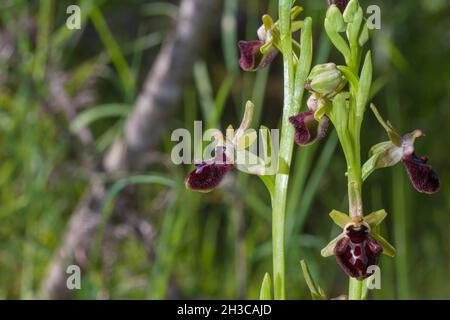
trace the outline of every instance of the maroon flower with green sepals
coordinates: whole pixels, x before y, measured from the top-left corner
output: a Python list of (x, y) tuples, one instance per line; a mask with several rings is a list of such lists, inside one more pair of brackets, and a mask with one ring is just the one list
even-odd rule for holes
[(215, 151), (215, 157), (195, 164), (195, 168), (188, 176), (185, 182), (186, 187), (191, 190), (202, 192), (209, 192), (219, 186), (225, 176), (234, 166), (234, 165), (227, 155), (225, 147), (217, 147)]
[(388, 167), (392, 166), (402, 161), (408, 174), (410, 180), (414, 188), (419, 192), (429, 194), (437, 193), (440, 189), (440, 179), (432, 167), (428, 163), (428, 157), (424, 156), (418, 157), (415, 153), (414, 143), (417, 138), (424, 136), (422, 130), (414, 130), (413, 132), (400, 136), (391, 124), (383, 119), (374, 105), (370, 105), (377, 118), (388, 134), (390, 140), (378, 144), (372, 147), (369, 154), (370, 158), (363, 166), (362, 171), (364, 180), (376, 169)]
[(315, 111), (310, 110), (301, 113), (295, 116), (290, 117), (289, 120), (293, 125), (295, 130), (295, 134), (294, 138), (296, 143), (301, 146), (306, 146), (314, 143), (319, 140), (323, 139), (326, 135), (328, 127), (330, 122), (328, 117), (324, 116), (319, 120), (316, 120), (314, 115)]
[(440, 189), (440, 180), (438, 176), (429, 164), (427, 164), (428, 158), (425, 156), (417, 157), (414, 151), (414, 142), (416, 138), (424, 135), (421, 130), (417, 130), (412, 133), (403, 136), (402, 141), (402, 148), (403, 152), (402, 161), (406, 169), (411, 182), (416, 190), (423, 193), (432, 194), (438, 192)]
[[(195, 168), (187, 177), (185, 181), (185, 187), (193, 191), (204, 192), (209, 192), (218, 187), (228, 172), (235, 168), (241, 171), (249, 174), (268, 175), (275, 174), (267, 168), (267, 163), (261, 158), (247, 150), (255, 141), (257, 137), (256, 132), (249, 129), (254, 113), (254, 104), (249, 100), (246, 104), (243, 118), (239, 127), (234, 131), (231, 125), (229, 126), (225, 138), (218, 130), (214, 136), (217, 143), (215, 150), (215, 155), (211, 159), (195, 162)], [(251, 162), (255, 159), (255, 163)]]
[(261, 49), (266, 43), (262, 40), (253, 40), (251, 41), (239, 41), (238, 46), (240, 50), (240, 61), (239, 59), (240, 67), (245, 71), (255, 71), (268, 66), (275, 58), (278, 54), (278, 50), (274, 45), (268, 48), (267, 52), (263, 53), (262, 54)]
[(334, 253), (337, 262), (348, 276), (359, 279), (363, 279), (371, 275), (368, 271), (369, 266), (377, 266), (382, 252), (382, 247), (368, 233), (369, 228), (363, 225), (358, 226), (350, 225), (345, 228), (345, 235), (335, 244)]
[[(272, 18), (268, 15), (264, 15), (262, 19), (263, 24), (257, 31), (258, 40), (246, 41), (242, 40), (237, 43), (240, 51), (240, 58), (239, 63), (241, 68), (245, 71), (256, 71), (266, 67), (273, 61), (280, 51), (280, 38), (279, 21), (274, 22)], [(301, 28), (302, 22), (293, 20), (304, 10), (299, 6), (294, 6), (291, 10), (291, 20), (292, 32), (298, 31)]]
[(296, 143), (301, 146), (306, 146), (314, 143), (319, 140), (323, 139), (326, 135), (330, 122), (329, 118), (325, 115), (322, 115), (318, 120), (316, 113), (322, 103), (327, 103), (321, 99), (315, 93), (308, 99), (308, 103), (307, 103), (309, 110), (294, 116), (291, 116), (289, 119), (295, 130), (295, 134), (294, 138)]
[(335, 223), (343, 229), (343, 232), (330, 242), (321, 252), (322, 256), (326, 257), (334, 255), (338, 264), (348, 276), (361, 280), (366, 278), (372, 274), (371, 266), (378, 266), (382, 254), (392, 257), (395, 255), (395, 249), (391, 244), (375, 231), (375, 227), (383, 221), (387, 214), (384, 209), (372, 213), (364, 217), (360, 216), (351, 218), (347, 214), (334, 210), (329, 215)]

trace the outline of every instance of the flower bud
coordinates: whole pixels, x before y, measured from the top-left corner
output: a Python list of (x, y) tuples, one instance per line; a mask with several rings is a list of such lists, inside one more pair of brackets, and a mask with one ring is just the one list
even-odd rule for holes
[(345, 80), (341, 72), (334, 63), (328, 63), (315, 66), (308, 77), (305, 88), (310, 91), (321, 95), (328, 96), (333, 96), (338, 93), (342, 89), (345, 84)]

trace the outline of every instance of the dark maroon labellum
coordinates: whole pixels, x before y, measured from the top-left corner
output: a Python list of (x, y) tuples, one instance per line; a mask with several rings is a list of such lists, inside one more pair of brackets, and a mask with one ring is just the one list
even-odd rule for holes
[(434, 171), (431, 166), (427, 164), (428, 158), (423, 156), (419, 158), (414, 153), (403, 156), (403, 163), (408, 173), (408, 175), (415, 189), (420, 192), (430, 194), (438, 192), (440, 189), (440, 181), (438, 175)]
[(263, 68), (269, 65), (274, 59), (278, 53), (278, 49), (274, 48), (264, 55), (260, 51), (261, 47), (264, 45), (264, 41), (260, 40), (254, 40), (250, 41), (239, 41), (238, 46), (240, 50), (240, 61), (239, 59), (240, 67), (245, 71), (255, 71), (259, 69)]
[(187, 188), (197, 191), (206, 192), (210, 191), (217, 187), (221, 182), (226, 174), (232, 169), (234, 165), (226, 161), (227, 159), (224, 148), (219, 148), (216, 150), (216, 154), (215, 158), (203, 161), (196, 165), (196, 167), (188, 176), (185, 183)]
[(294, 127), (295, 131), (295, 142), (299, 145), (303, 146), (311, 144), (325, 137), (329, 124), (329, 117), (323, 116), (318, 122), (314, 117), (314, 110), (303, 112), (295, 116), (290, 117), (289, 120)]
[(349, 2), (349, 0), (327, 0), (328, 5), (331, 6), (333, 4), (337, 6), (343, 14)]
[(345, 234), (343, 238), (337, 242), (334, 251), (337, 262), (348, 276), (361, 280), (371, 275), (367, 271), (368, 267), (374, 265), (378, 265), (381, 253), (382, 253), (382, 247), (369, 235), (367, 226), (362, 225), (357, 227), (357, 226), (350, 225), (345, 230)]

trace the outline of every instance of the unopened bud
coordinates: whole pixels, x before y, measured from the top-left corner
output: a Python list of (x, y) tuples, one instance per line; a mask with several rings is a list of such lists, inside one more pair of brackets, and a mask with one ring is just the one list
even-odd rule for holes
[(334, 63), (328, 63), (315, 66), (312, 70), (307, 80), (306, 85), (306, 89), (312, 92), (317, 93), (321, 95), (328, 96), (333, 96), (341, 90), (345, 84), (345, 80), (341, 72)]

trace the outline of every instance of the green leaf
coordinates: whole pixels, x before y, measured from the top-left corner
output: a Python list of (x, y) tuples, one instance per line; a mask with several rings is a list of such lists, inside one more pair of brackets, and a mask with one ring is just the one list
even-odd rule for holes
[(260, 178), (269, 192), (271, 197), (272, 200), (275, 188), (275, 176), (273, 175), (259, 175), (258, 177)]
[(384, 209), (380, 209), (382, 210), (375, 211), (364, 217), (364, 221), (368, 223), (371, 227), (376, 226), (377, 226), (384, 220), (387, 215), (387, 213)]
[(321, 251), (321, 253), (322, 257), (326, 257), (333, 256), (334, 254), (334, 248), (337, 242), (344, 237), (344, 234), (342, 233), (328, 243)]
[(307, 285), (310, 291), (312, 299), (315, 300), (326, 300), (326, 296), (324, 292), (320, 286), (316, 286), (316, 285), (312, 277), (309, 269), (305, 260), (301, 260), (300, 262), (303, 274)]
[(336, 225), (337, 225), (343, 229), (347, 224), (352, 222), (352, 220), (350, 216), (342, 212), (336, 210), (332, 210), (329, 214), (329, 215)]
[(266, 273), (262, 282), (261, 288), (260, 291), (260, 300), (272, 300), (271, 287), (271, 278), (269, 273)]
[(298, 65), (297, 66), (295, 75), (295, 79), (294, 100), (301, 101), (303, 97), (305, 84), (309, 72), (311, 68), (312, 60), (312, 53), (313, 49), (312, 40), (312, 19), (308, 16), (304, 21), (303, 27), (301, 32), (300, 47), (301, 47)]
[(388, 256), (390, 257), (394, 257), (396, 253), (396, 249), (385, 239), (380, 235), (374, 232), (371, 232), (370, 235), (373, 238), (380, 244), (383, 249), (383, 254)]
[(361, 122), (366, 108), (366, 107), (370, 93), (370, 88), (371, 88), (373, 68), (372, 65), (371, 53), (369, 50), (366, 55), (363, 67), (361, 72), (357, 99), (356, 110), (356, 116), (360, 118)]
[(125, 104), (106, 104), (93, 107), (82, 112), (74, 119), (70, 125), (70, 130), (73, 132), (85, 127), (87, 127), (94, 122), (103, 118), (118, 117), (124, 118), (128, 115), (131, 109), (131, 105)]

